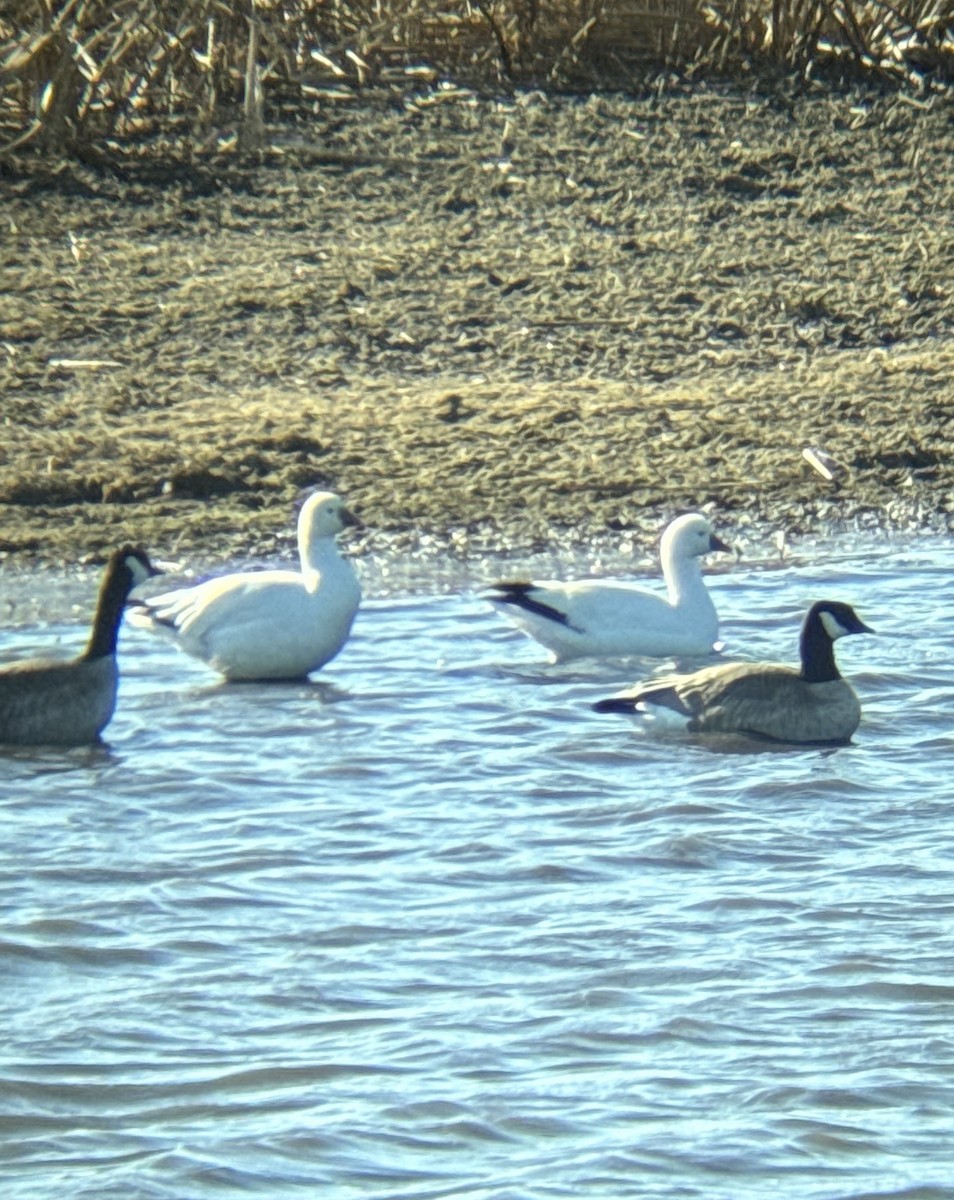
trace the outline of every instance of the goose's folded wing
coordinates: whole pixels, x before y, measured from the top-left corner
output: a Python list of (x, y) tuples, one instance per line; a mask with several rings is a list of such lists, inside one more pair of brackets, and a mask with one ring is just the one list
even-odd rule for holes
[[(168, 629), (183, 637), (201, 639), (211, 630), (235, 623), (244, 624), (259, 618), (275, 622), (273, 607), (276, 596), (289, 586), (302, 591), (302, 577), (294, 572), (265, 571), (228, 575), (209, 580), (196, 586), (162, 594), (144, 601), (139, 607), (140, 613), (144, 608), (151, 623)], [(136, 621), (136, 608), (131, 618)]]
[(730, 706), (735, 710), (763, 707), (767, 704), (784, 704), (793, 700), (804, 686), (797, 671), (786, 666), (761, 663), (729, 663), (702, 669), (690, 675), (659, 681), (674, 686), (681, 700), (692, 711), (697, 713), (716, 706), (723, 707)]
[(499, 584), (490, 590), (489, 598), (493, 601), (566, 627), (578, 633), (595, 634), (622, 627), (630, 627), (640, 622), (648, 622), (668, 629), (673, 623), (673, 611), (664, 597), (627, 582), (610, 580), (578, 580), (564, 583), (555, 581), (513, 582)]
[(808, 684), (794, 668), (761, 664), (740, 664), (698, 673), (679, 686), (680, 697), (696, 716), (701, 728), (714, 731), (735, 731), (780, 741), (803, 742), (836, 742), (850, 736), (856, 726), (860, 710), (851, 688), (841, 679), (820, 684)]
[(561, 585), (528, 581), (503, 581), (486, 589), (487, 599), (508, 609), (515, 615), (522, 613), (563, 626), (572, 627), (566, 604), (565, 587)]

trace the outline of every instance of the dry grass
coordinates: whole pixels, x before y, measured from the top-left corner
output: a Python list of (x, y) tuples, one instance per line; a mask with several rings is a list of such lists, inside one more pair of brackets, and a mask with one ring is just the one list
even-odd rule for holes
[(175, 5), (158, 0), (9, 0), (0, 6), (0, 155), (27, 148), (48, 155), (89, 151), (117, 139), (172, 130), (191, 149), (229, 144), (250, 152), (261, 146), (265, 120), (342, 93), (372, 86), (406, 90), (449, 78), (482, 86), (525, 85), (628, 89), (664, 74), (809, 78), (814, 75), (867, 76), (923, 90), (954, 79), (954, 0), (396, 0), (183, 0)]
[[(130, 536), (166, 553), (272, 554), (291, 545), (289, 500), (295, 486), (340, 485), (374, 534), (367, 547), (413, 549), (420, 533), (475, 552), (534, 547), (622, 528), (650, 539), (666, 513), (704, 506), (715, 507), (726, 530), (781, 528), (796, 532), (848, 524), (866, 528), (935, 526), (946, 518), (936, 505), (953, 479), (946, 422), (937, 398), (952, 367), (952, 347), (925, 346), (880, 358), (857, 352), (821, 358), (779, 381), (777, 373), (752, 372), (733, 383), (731, 399), (703, 375), (645, 389), (640, 395), (613, 381), (585, 378), (572, 385), (505, 383), (489, 386), (446, 378), (399, 391), (392, 381), (370, 381), (361, 392), (340, 397), (352, 413), (346, 427), (336, 420), (336, 405), (272, 389), (243, 397), (240, 420), (226, 419), (210, 448), (207, 401), (186, 402), (173, 409), (112, 415), (107, 425), (95, 404), (78, 399), (60, 406), (51, 425), (14, 429), (11, 465), (0, 469), (0, 500), (6, 508), (0, 549), (72, 555), (78, 544), (97, 553)], [(799, 450), (819, 440), (845, 471), (841, 485), (826, 485), (806, 465)], [(840, 397), (829, 413), (819, 414), (818, 396)], [(460, 403), (460, 420), (447, 412), (451, 395)], [(906, 395), (903, 414), (896, 410), (899, 387)], [(513, 505), (515, 490), (533, 502)]]
[[(705, 87), (643, 98), (524, 95), (476, 102), (469, 95), (396, 104), (342, 104), (320, 132), (322, 155), (312, 162), (310, 129), (276, 148), (260, 167), (214, 163), (176, 172), (86, 170), (30, 171), (3, 181), (4, 238), (0, 238), (0, 373), (4, 450), (0, 457), (0, 555), (68, 558), (132, 539), (161, 554), (271, 557), (289, 528), (289, 502), (300, 485), (327, 481), (359, 509), (377, 546), (466, 546), (538, 547), (620, 529), (657, 530), (674, 511), (711, 503), (726, 521), (791, 532), (865, 521), (864, 528), (951, 528), (954, 499), (954, 407), (950, 404), (954, 322), (954, 130), (947, 105), (925, 111), (901, 96), (806, 95), (783, 108), (773, 99)], [(836, 487), (803, 461), (803, 447), (820, 446), (846, 468)]]

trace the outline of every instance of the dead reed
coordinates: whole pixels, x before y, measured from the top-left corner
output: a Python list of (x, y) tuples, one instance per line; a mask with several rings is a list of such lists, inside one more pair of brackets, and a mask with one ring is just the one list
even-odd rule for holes
[(94, 150), (116, 140), (170, 129), (192, 149), (235, 144), (240, 151), (255, 151), (262, 143), (266, 118), (370, 86), (404, 90), (451, 78), (475, 86), (527, 85), (590, 89), (628, 89), (673, 72), (682, 77), (866, 77), (924, 91), (954, 80), (954, 0), (336, 0), (7, 0), (0, 4), (0, 156), (25, 149), (51, 156)]

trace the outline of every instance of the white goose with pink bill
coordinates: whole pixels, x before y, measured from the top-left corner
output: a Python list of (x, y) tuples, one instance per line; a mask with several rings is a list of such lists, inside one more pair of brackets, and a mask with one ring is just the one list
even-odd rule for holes
[(346, 643), (361, 599), (360, 585), (352, 564), (340, 556), (334, 538), (346, 528), (360, 524), (337, 495), (322, 490), (311, 494), (301, 507), (297, 527), (300, 571), (277, 569), (235, 572), (136, 602), (129, 612), (130, 623), (147, 628), (170, 639), (179, 649), (204, 662), (230, 680), (299, 680), (333, 659)]
[(481, 593), (523, 632), (549, 649), (555, 662), (585, 656), (612, 657), (633, 655), (655, 657), (708, 655), (713, 652), (719, 629), (718, 615), (701, 573), (701, 557), (714, 552), (727, 552), (730, 548), (716, 535), (707, 517), (696, 513), (679, 517), (664, 530), (659, 553), (668, 595), (657, 594), (634, 583), (619, 580), (537, 581), (499, 582)]
[(834, 641), (843, 636), (873, 632), (846, 603), (822, 600), (811, 605), (800, 629), (800, 667), (765, 663), (733, 663), (716, 665), (687, 675), (662, 677), (644, 682), (628, 692), (596, 702), (593, 710), (659, 719), (663, 727), (707, 734), (738, 734), (763, 741), (809, 745), (843, 745), (849, 741), (860, 723), (861, 707), (854, 690), (840, 674), (834, 658)]

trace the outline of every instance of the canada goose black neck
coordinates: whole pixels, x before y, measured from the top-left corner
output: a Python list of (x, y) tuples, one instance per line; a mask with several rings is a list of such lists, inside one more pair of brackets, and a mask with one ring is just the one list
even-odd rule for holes
[(823, 624), (821, 617), (821, 607), (817, 604), (811, 607), (804, 620), (800, 636), (801, 676), (807, 683), (820, 683), (838, 680), (841, 676), (835, 661), (833, 638)]
[(834, 641), (844, 635), (875, 632), (864, 623), (850, 605), (837, 601), (820, 601), (812, 605), (807, 614), (802, 627), (800, 642), (801, 676), (807, 683), (821, 683), (839, 680), (841, 676), (835, 663), (833, 645)]
[[(127, 600), (132, 589), (146, 578), (158, 573), (151, 565), (143, 551), (129, 547), (113, 552), (108, 563), (100, 589), (89, 641), (81, 658), (87, 662), (114, 655), (116, 651), (119, 628)], [(138, 564), (135, 571), (131, 563)]]

